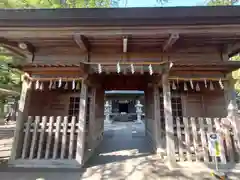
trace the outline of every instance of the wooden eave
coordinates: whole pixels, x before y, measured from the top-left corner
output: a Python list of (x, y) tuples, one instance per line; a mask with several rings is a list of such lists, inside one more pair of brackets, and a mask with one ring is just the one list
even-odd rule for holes
[(235, 24), (239, 23), (240, 13), (240, 7), (236, 6), (229, 6), (213, 7), (200, 6), (196, 7), (175, 7), (153, 8), (103, 8), (93, 9), (89, 8), (85, 9), (84, 8), (78, 9), (19, 9), (0, 9), (0, 26), (5, 27), (18, 27), (22, 26), (27, 27), (70, 27), (86, 25), (98, 25), (102, 26), (111, 25), (140, 25), (144, 26), (149, 25), (168, 25), (213, 24)]
[[(208, 46), (223, 49), (229, 46), (232, 46), (240, 42), (240, 6), (207, 7), (175, 7), (153, 8), (124, 8), (78, 9), (0, 9), (0, 40), (3, 39), (5, 45), (10, 46), (6, 42), (13, 44), (9, 48), (15, 50), (19, 42), (24, 42), (30, 45), (31, 49), (27, 50), (30, 54), (30, 59), (34, 62), (35, 52), (39, 55), (52, 55), (69, 53), (73, 56), (82, 53), (94, 53), (98, 52), (119, 53), (144, 52), (160, 52), (164, 53), (171, 52), (177, 52), (192, 47), (199, 48)], [(224, 49), (230, 56), (238, 52), (240, 49), (235, 48), (233, 49)], [(123, 52), (123, 37), (127, 37), (127, 52)], [(179, 37), (171, 42), (171, 37), (175, 34)], [(26, 52), (20, 51), (16, 52), (26, 55)]]

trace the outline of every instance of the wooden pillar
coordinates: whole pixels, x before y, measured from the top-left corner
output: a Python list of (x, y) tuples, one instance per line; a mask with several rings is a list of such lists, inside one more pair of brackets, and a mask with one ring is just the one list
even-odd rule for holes
[(88, 88), (84, 81), (84, 79), (82, 82), (80, 98), (80, 104), (78, 120), (78, 128), (77, 145), (76, 155), (76, 159), (80, 165), (83, 165), (84, 159), (83, 160), (84, 155), (85, 145), (85, 133), (86, 119), (87, 101), (87, 94)]
[(154, 108), (154, 126), (156, 147), (156, 153), (162, 153), (163, 151), (162, 147), (161, 134), (161, 125), (160, 108), (160, 98), (159, 89), (158, 85), (154, 85), (153, 92)]
[(90, 145), (91, 149), (94, 148), (95, 144), (95, 138), (94, 140), (95, 131), (96, 127), (95, 129), (96, 124), (95, 117), (95, 112), (96, 96), (96, 88), (92, 87), (91, 90), (90, 106), (90, 110), (89, 113), (90, 111), (89, 124), (89, 131), (90, 141)]
[(23, 138), (24, 132), (23, 134), (24, 123), (27, 121), (28, 117), (28, 111), (30, 100), (31, 88), (29, 82), (24, 79), (23, 83), (22, 84), (22, 89), (19, 103), (17, 120), (16, 123), (16, 128), (15, 130), (13, 142), (11, 154), (11, 159), (14, 160), (20, 157), (21, 151), (22, 150)]
[(170, 86), (168, 80), (168, 74), (163, 74), (162, 77), (163, 96), (164, 104), (164, 110), (165, 122), (166, 140), (166, 145), (167, 157), (169, 162), (171, 166), (175, 166), (176, 164), (175, 150), (174, 137), (173, 120), (171, 102), (171, 95)]

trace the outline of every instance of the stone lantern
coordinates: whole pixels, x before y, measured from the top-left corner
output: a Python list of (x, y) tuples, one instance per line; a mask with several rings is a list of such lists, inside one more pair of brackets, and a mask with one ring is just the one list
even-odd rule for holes
[(141, 122), (142, 110), (143, 105), (141, 104), (139, 100), (137, 100), (137, 102), (135, 106), (136, 107), (137, 121), (137, 122)]
[(111, 122), (110, 119), (111, 110), (111, 106), (109, 102), (110, 101), (106, 101), (105, 105), (104, 106), (104, 113), (106, 122)]

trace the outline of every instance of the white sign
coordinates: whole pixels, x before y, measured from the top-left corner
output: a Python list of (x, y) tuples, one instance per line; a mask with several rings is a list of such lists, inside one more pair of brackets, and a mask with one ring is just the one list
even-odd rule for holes
[(219, 157), (220, 155), (220, 151), (221, 153), (220, 148), (221, 148), (220, 145), (220, 138), (219, 134), (215, 133), (208, 133), (208, 147), (210, 154), (210, 156), (214, 156)]

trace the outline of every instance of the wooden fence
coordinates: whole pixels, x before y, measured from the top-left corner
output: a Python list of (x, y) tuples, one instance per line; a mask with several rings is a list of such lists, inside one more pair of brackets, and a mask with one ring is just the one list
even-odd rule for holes
[(51, 116), (51, 117), (42, 116), (44, 117), (36, 116), (34, 117), (29, 117), (27, 122), (25, 122), (23, 132), (23, 138), (22, 151), (19, 159), (43, 159), (48, 160), (53, 159), (51, 160), (60, 159), (75, 159), (76, 155), (77, 139), (77, 135), (79, 127), (78, 128), (77, 118), (74, 116), (69, 117), (69, 116), (60, 117), (62, 116), (55, 117)]
[(240, 153), (238, 148), (239, 142), (237, 135), (232, 124), (230, 123), (226, 123), (226, 118), (213, 118), (191, 117), (174, 117), (174, 136), (176, 157), (178, 162), (199, 162), (212, 163), (216, 160), (209, 155), (207, 133), (214, 132), (218, 133), (221, 138), (221, 155), (218, 159), (218, 162), (223, 164), (230, 163), (239, 163), (239, 153)]

